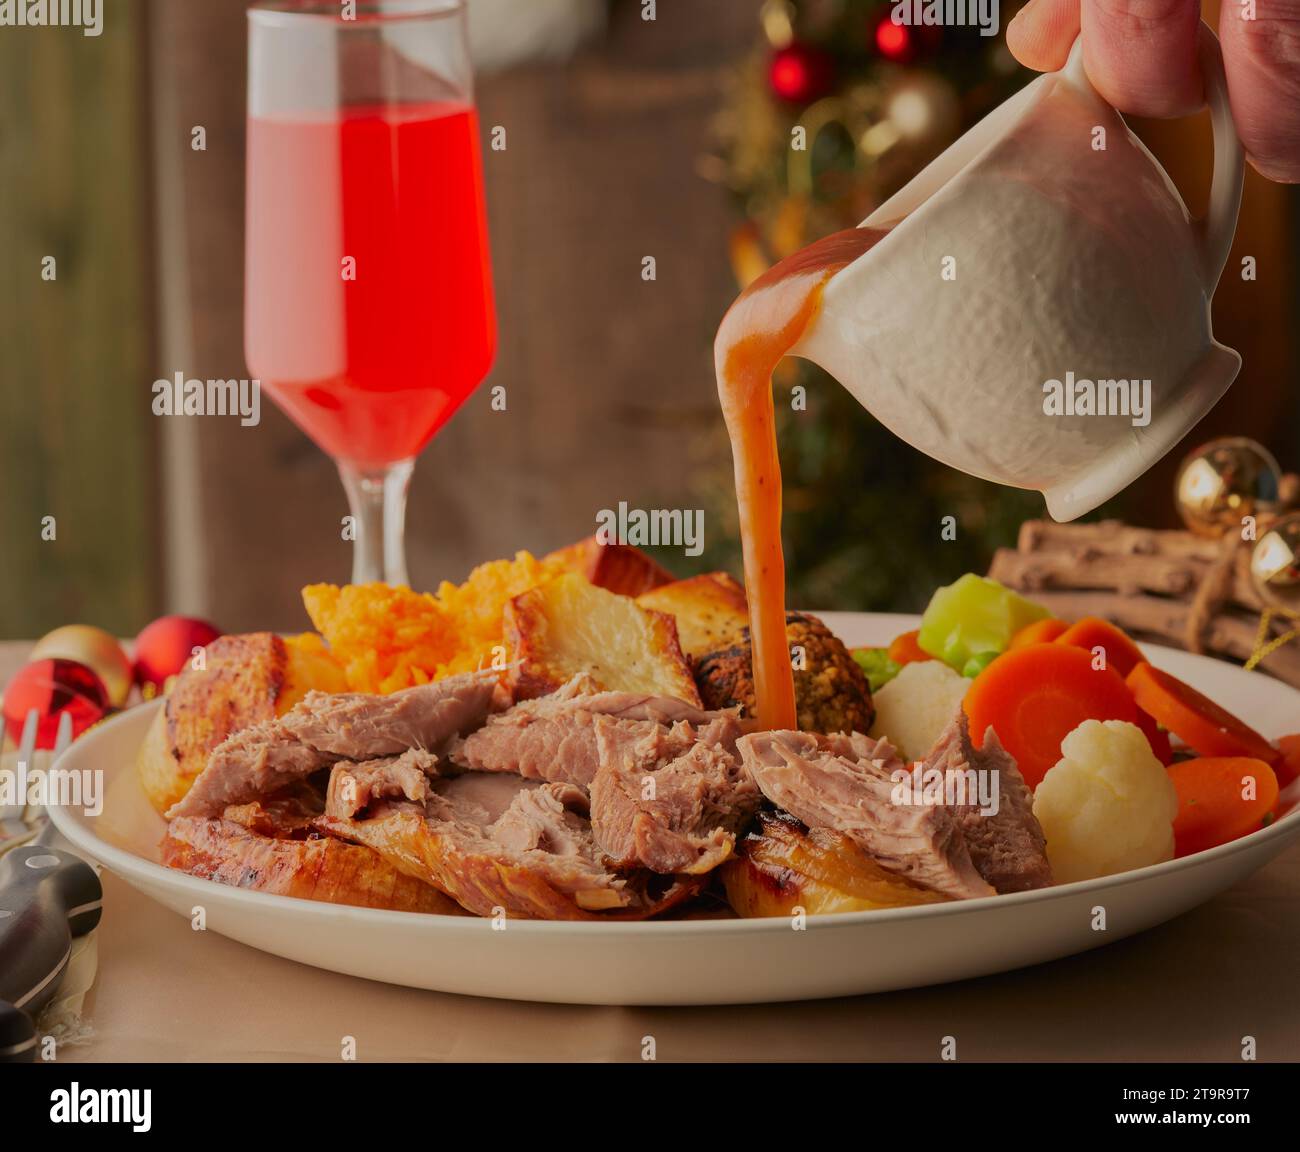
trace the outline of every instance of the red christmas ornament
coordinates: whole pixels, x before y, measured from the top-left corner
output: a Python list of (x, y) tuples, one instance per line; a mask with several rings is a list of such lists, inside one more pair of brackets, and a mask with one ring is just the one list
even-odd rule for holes
[(826, 95), (834, 88), (835, 76), (834, 62), (828, 54), (813, 46), (796, 41), (774, 52), (769, 67), (769, 84), (774, 94), (783, 100), (793, 103), (808, 104)]
[(32, 661), (15, 674), (5, 689), (3, 707), (4, 726), (15, 744), (20, 740), (27, 715), (35, 708), (38, 715), (37, 748), (52, 749), (56, 741), (59, 719), (65, 711), (72, 716), (72, 733), (75, 738), (105, 715), (109, 709), (109, 696), (103, 682), (93, 670), (83, 664), (68, 659), (50, 658)]
[(204, 620), (180, 616), (164, 616), (153, 621), (138, 634), (135, 644), (135, 679), (142, 687), (149, 686), (156, 690), (161, 690), (169, 678), (179, 674), (193, 657), (195, 648), (202, 648), (221, 635), (220, 630)]
[(896, 63), (910, 63), (919, 57), (936, 52), (942, 39), (942, 29), (936, 25), (911, 25), (894, 23), (892, 19), (893, 9), (887, 8), (876, 23), (874, 31), (875, 44), (882, 57)]

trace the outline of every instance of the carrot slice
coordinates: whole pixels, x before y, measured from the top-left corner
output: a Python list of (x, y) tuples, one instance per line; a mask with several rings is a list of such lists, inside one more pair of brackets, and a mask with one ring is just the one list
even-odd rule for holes
[(1296, 779), (1300, 777), (1300, 733), (1281, 737), (1276, 742), (1279, 758), (1273, 765), (1280, 787), (1285, 788)]
[(1053, 642), (1070, 627), (1066, 621), (1049, 617), (1030, 624), (1016, 632), (1008, 646), (1008, 650), (1015, 650), (1032, 644)]
[(1136, 722), (1137, 708), (1122, 678), (1111, 668), (1095, 670), (1090, 653), (1067, 645), (1037, 644), (1002, 654), (974, 679), (963, 702), (975, 743), (982, 746), (986, 729), (991, 726), (1018, 766), (1027, 783), (1033, 789), (1061, 757), (1061, 741), (1081, 723), (1089, 719)]
[(1059, 636), (1054, 642), (1090, 650), (1102, 649), (1107, 666), (1115, 669), (1122, 677), (1126, 677), (1137, 664), (1145, 662), (1146, 658), (1131, 638), (1122, 630), (1107, 620), (1097, 617), (1084, 617), (1072, 625)]
[(1171, 766), (1169, 772), (1178, 795), (1179, 807), (1174, 824), (1176, 855), (1183, 856), (1229, 842), (1258, 829), (1277, 803), (1279, 783), (1271, 766), (1260, 759), (1245, 757), (1204, 757), (1184, 761)]
[(898, 635), (890, 644), (887, 651), (888, 658), (901, 665), (934, 659), (932, 655), (921, 648), (918, 641), (919, 629)]
[(1242, 721), (1190, 686), (1148, 663), (1140, 663), (1130, 672), (1126, 681), (1139, 707), (1179, 737), (1202, 757), (1254, 757), (1271, 764), (1279, 758), (1279, 753), (1265, 738)]

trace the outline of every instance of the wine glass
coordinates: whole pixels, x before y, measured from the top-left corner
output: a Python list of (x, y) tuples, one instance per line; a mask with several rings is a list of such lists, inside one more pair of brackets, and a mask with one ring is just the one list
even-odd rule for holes
[(494, 358), (496, 337), (479, 140), (463, 0), (375, 0), (355, 4), (265, 0), (250, 7), (246, 230), (245, 355), (250, 369), (280, 406), (337, 464), (349, 498), (354, 536), (353, 582), (407, 583), (403, 536), (406, 495), (415, 457), (484, 378)]

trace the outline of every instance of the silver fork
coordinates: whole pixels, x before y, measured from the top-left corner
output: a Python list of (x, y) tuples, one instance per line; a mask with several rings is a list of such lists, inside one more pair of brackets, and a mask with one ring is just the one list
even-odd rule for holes
[[(38, 845), (53, 846), (71, 852), (71, 847), (61, 835), (49, 815), (48, 803), (37, 817), (31, 826), (37, 833), (33, 842)], [(65, 711), (60, 717), (50, 767), (54, 767), (72, 742), (72, 716)], [(98, 873), (98, 866), (92, 865)]]
[[(28, 835), (31, 830), (24, 821), (24, 815), (26, 808), (26, 799), (24, 794), (18, 797), (17, 803), (0, 805), (0, 844)], [(17, 764), (19, 768), (30, 769), (34, 755), (39, 719), (38, 711), (34, 708), (27, 713), (17, 752)]]
[[(28, 806), (24, 794), (16, 804), (0, 805), (0, 852), (15, 841), (24, 840), (44, 831), (48, 821), (47, 811), (42, 811), (31, 824), (25, 821), (25, 813)], [(39, 715), (36, 709), (31, 709), (26, 716), (17, 754), (17, 763), (25, 767), (29, 774), (33, 765), (39, 721)], [(51, 764), (72, 744), (72, 716), (65, 712), (60, 717)]]

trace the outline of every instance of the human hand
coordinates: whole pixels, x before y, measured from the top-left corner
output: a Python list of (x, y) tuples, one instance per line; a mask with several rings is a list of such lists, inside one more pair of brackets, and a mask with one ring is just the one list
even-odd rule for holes
[[(1177, 117), (1195, 112), (1205, 100), (1196, 42), (1202, 31), (1197, 0), (1029, 0), (1007, 27), (1007, 46), (1024, 65), (1042, 72), (1061, 69), (1073, 43), (1082, 31), (1084, 61), (1088, 76), (1100, 94), (1121, 112), (1153, 117)], [(1233, 118), (1252, 165), (1266, 177), (1285, 182), (1300, 182), (1300, 0), (1223, 0), (1219, 31)]]

